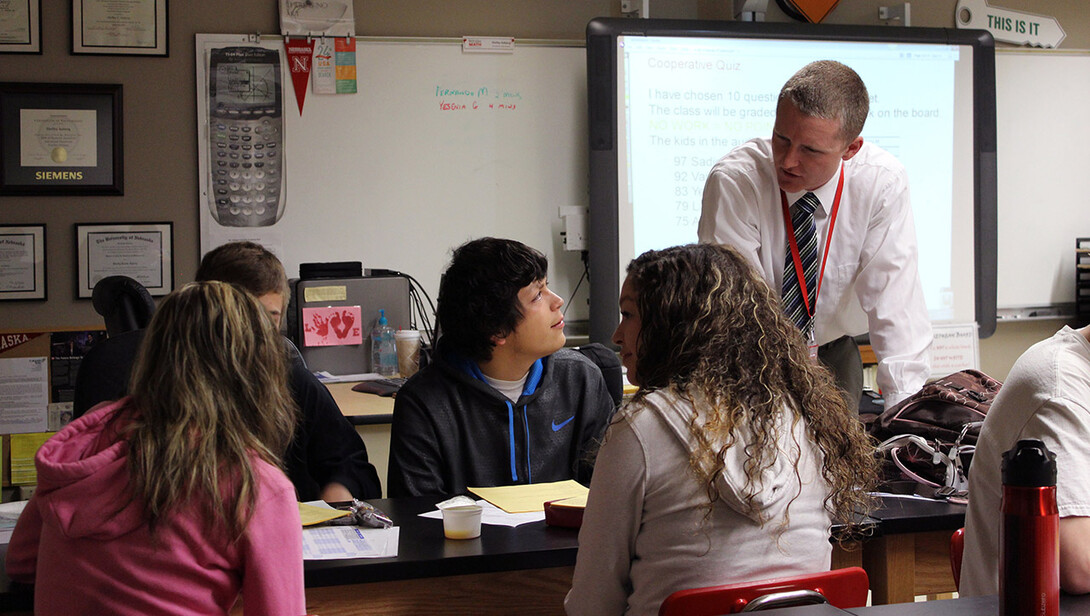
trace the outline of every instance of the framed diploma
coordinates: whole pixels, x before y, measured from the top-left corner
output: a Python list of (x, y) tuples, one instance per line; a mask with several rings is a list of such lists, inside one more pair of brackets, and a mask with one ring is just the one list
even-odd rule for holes
[(41, 54), (41, 0), (0, 0), (0, 53), (24, 53)]
[(0, 225), (0, 300), (47, 300), (46, 281), (45, 224), (36, 225)]
[(115, 224), (76, 224), (77, 266), (77, 298), (90, 298), (95, 284), (104, 277), (115, 275), (125, 275), (142, 284), (152, 296), (167, 295), (173, 288), (172, 222), (157, 223)]
[(72, 54), (168, 56), (168, 0), (72, 0)]
[(0, 195), (123, 195), (122, 118), (122, 86), (118, 84), (65, 84), (0, 82)]

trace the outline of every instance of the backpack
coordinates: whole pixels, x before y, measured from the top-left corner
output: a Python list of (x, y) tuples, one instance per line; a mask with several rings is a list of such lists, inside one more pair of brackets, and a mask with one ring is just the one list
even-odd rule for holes
[(883, 457), (883, 482), (889, 487), (901, 482), (921, 484), (940, 491), (939, 496), (964, 497), (967, 489), (967, 475), (982, 423), (1002, 383), (977, 370), (963, 370), (926, 384), (920, 391), (881, 413), (869, 422), (868, 432), (879, 441), (878, 451)]

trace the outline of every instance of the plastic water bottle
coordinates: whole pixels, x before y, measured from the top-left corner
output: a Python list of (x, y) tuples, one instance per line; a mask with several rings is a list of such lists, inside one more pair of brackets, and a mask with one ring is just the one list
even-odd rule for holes
[(1059, 561), (1058, 516), (1056, 501), (1056, 456), (1039, 440), (1019, 440), (1014, 448), (1002, 455), (1003, 492), (1001, 505), (1003, 520), (1000, 536), (1000, 573), (999, 586), (1000, 614), (1004, 616), (1057, 616), (1059, 612)]
[(393, 328), (389, 326), (383, 309), (379, 309), (380, 316), (376, 325), (371, 333), (372, 349), (372, 371), (384, 376), (392, 376), (398, 373), (398, 364), (394, 332)]

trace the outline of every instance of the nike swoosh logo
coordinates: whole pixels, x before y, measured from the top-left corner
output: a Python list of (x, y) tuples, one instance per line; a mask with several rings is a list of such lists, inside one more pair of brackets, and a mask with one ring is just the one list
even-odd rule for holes
[(568, 424), (574, 419), (574, 415), (558, 424), (554, 420), (551, 425), (553, 431), (558, 432)]

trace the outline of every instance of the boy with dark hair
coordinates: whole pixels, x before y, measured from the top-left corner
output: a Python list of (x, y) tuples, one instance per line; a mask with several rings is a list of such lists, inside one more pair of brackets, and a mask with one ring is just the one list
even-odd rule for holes
[[(381, 497), (381, 485), (376, 469), (369, 463), (365, 445), (353, 426), (349, 423), (326, 388), (310, 373), (294, 345), (285, 338), (286, 349), (292, 359), (288, 385), (301, 413), (294, 436), (284, 457), (287, 475), (294, 485), (299, 501), (324, 500), (331, 502)], [(251, 242), (232, 242), (218, 247), (204, 255), (196, 275), (196, 281), (217, 281), (235, 284), (255, 296), (279, 329), (289, 293), (284, 267), (276, 256), (261, 245)], [(129, 368), (133, 362), (144, 331), (138, 331), (121, 339), (108, 350), (109, 361), (84, 361), (77, 379), (77, 415), (101, 401), (120, 398), (127, 393)], [(107, 386), (112, 377), (124, 376), (123, 382)]]
[(434, 361), (411, 378), (396, 396), (391, 438), (388, 489), (389, 496), (464, 493), (466, 488), (535, 483), (574, 479), (588, 485), (593, 466), (591, 456), (615, 408), (599, 368), (577, 352), (563, 348), (565, 340), (561, 298), (547, 288), (547, 260), (540, 252), (513, 240), (483, 238), (469, 242), (456, 249), (440, 285), (437, 314), (440, 335)]

